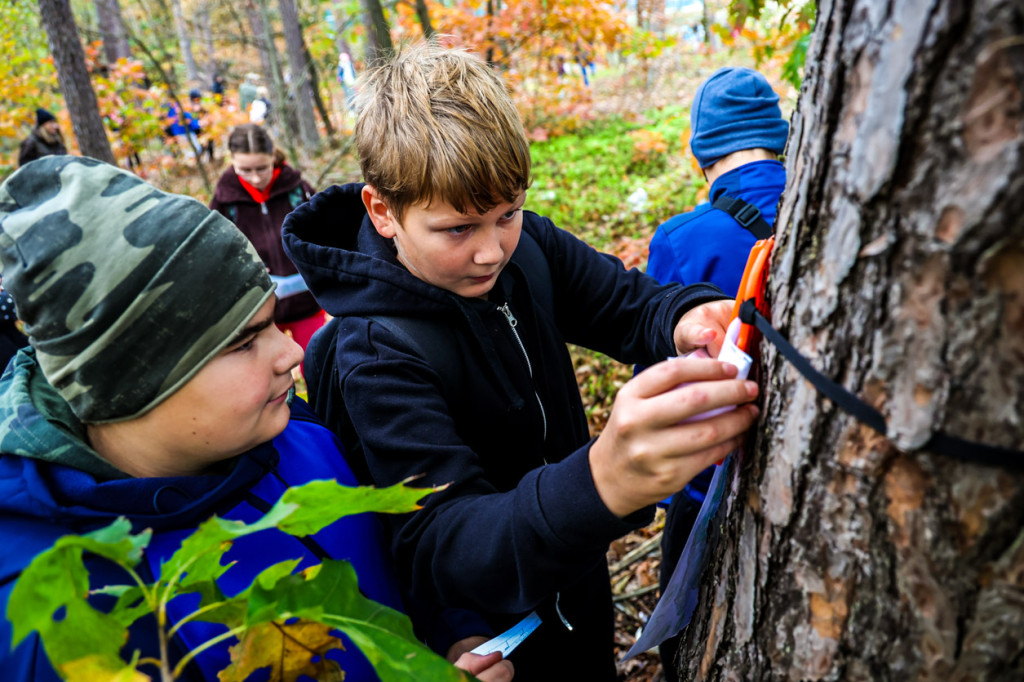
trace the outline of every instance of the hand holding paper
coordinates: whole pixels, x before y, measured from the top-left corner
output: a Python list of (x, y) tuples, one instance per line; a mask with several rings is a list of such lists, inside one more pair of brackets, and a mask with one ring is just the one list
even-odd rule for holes
[[(652, 366), (626, 384), (617, 395), (607, 426), (590, 449), (590, 468), (598, 493), (609, 510), (621, 517), (654, 503), (683, 488), (695, 475), (737, 448), (758, 413), (756, 406), (744, 406), (758, 395), (757, 384), (739, 379), (736, 366), (715, 359), (676, 358)], [(719, 347), (725, 343), (726, 335), (723, 328), (718, 338)]]

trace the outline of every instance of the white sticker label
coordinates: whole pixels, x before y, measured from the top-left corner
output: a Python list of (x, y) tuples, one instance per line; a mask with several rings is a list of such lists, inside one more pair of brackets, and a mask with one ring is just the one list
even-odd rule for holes
[(541, 619), (536, 612), (531, 612), (527, 617), (505, 632), (473, 649), (471, 653), (482, 655), (486, 655), (495, 651), (501, 651), (504, 659), (541, 624)]

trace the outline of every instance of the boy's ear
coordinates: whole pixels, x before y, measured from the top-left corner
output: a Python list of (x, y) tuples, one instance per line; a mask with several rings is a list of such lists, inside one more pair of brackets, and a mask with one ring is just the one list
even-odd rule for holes
[(382, 201), (377, 192), (371, 185), (365, 184), (361, 191), (361, 197), (368, 214), (377, 231), (383, 238), (390, 239), (394, 237), (396, 224), (386, 204)]

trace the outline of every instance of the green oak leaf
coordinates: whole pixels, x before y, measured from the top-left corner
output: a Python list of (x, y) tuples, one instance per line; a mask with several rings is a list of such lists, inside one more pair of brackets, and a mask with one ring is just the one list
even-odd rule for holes
[(294, 503), (298, 508), (278, 525), (282, 531), (298, 536), (314, 534), (344, 516), (370, 512), (385, 513), (405, 513), (414, 511), (420, 508), (418, 501), (438, 489), (411, 488), (403, 483), (383, 488), (345, 486), (330, 480), (318, 480), (287, 490), (281, 499), (281, 503)]
[(89, 591), (88, 574), (83, 562), (83, 551), (89, 551), (126, 566), (134, 566), (141, 559), (141, 550), (148, 544), (151, 534), (148, 530), (136, 535), (130, 534), (131, 524), (123, 517), (106, 527), (82, 536), (69, 535), (59, 538), (52, 547), (36, 556), (24, 570), (12, 590), (6, 613), (13, 626), (12, 646), (15, 646), (33, 631), (43, 632), (52, 621), (53, 614), (74, 600), (84, 600)]

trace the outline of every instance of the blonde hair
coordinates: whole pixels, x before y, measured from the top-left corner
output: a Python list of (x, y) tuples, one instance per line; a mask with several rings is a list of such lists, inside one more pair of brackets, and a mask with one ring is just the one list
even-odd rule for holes
[(529, 147), (519, 115), (500, 76), (478, 57), (461, 50), (443, 48), (428, 42), (402, 48), (394, 58), (371, 69), (357, 87), (355, 138), (363, 177), (400, 222), (409, 205), (429, 204), (435, 199), (449, 203), (455, 210), (466, 214), (472, 208), (482, 214), (500, 203), (514, 201), (532, 183)]

